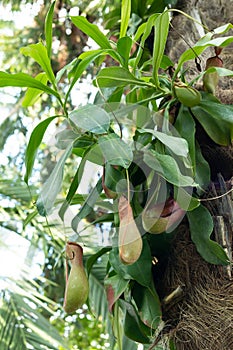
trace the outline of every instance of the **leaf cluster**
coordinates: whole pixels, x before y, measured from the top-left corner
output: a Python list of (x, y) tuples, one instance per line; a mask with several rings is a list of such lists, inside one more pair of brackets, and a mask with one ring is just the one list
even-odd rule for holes
[[(182, 217), (175, 218), (166, 206), (156, 215), (162, 203), (173, 203), (188, 219), (192, 239), (200, 255), (209, 263), (227, 265), (229, 260), (222, 247), (210, 238), (213, 228), (212, 216), (201, 204), (200, 196), (210, 181), (210, 168), (203, 156), (196, 137), (196, 127), (198, 122), (215, 144), (223, 146), (231, 145), (233, 133), (232, 106), (224, 105), (211, 94), (197, 91), (194, 82), (186, 82), (183, 70), (184, 63), (197, 57), (209, 46), (228, 46), (233, 40), (233, 36), (223, 36), (233, 25), (227, 24), (209, 32), (192, 47), (181, 55), (176, 66), (164, 54), (170, 23), (170, 10), (165, 8), (165, 2), (160, 1), (161, 9), (154, 13), (155, 2), (150, 2), (146, 21), (138, 25), (136, 31), (130, 32), (132, 16), (131, 1), (124, 0), (121, 6), (121, 19), (119, 32), (114, 41), (103, 33), (96, 24), (91, 23), (83, 16), (70, 17), (71, 23), (93, 40), (100, 48), (84, 52), (55, 74), (51, 62), (52, 22), (54, 3), (50, 6), (45, 23), (45, 41), (29, 45), (21, 49), (21, 53), (33, 59), (40, 66), (41, 74), (34, 78), (24, 73), (13, 74), (0, 72), (0, 87), (15, 86), (28, 88), (24, 101), (25, 107), (35, 103), (42, 93), (49, 94), (55, 99), (60, 110), (60, 115), (52, 115), (38, 124), (32, 132), (26, 151), (25, 162), (26, 170), (25, 181), (28, 185), (40, 144), (50, 123), (57, 118), (66, 120), (66, 129), (56, 135), (58, 148), (62, 153), (50, 175), (43, 185), (36, 202), (38, 214), (47, 217), (56, 207), (62, 220), (69, 207), (78, 204), (80, 209), (73, 218), (71, 226), (76, 233), (75, 238), (79, 237), (80, 223), (94, 213), (92, 224), (104, 225), (107, 221), (112, 226), (112, 247), (99, 251), (87, 261), (88, 272), (106, 253), (107, 259), (104, 283), (106, 290), (109, 308), (112, 314), (114, 332), (117, 336), (119, 349), (123, 349), (124, 343), (132, 341), (149, 344), (161, 325), (162, 321), (161, 303), (153, 282), (152, 269), (152, 257), (161, 254), (156, 246), (160, 238), (151, 239), (152, 233), (157, 233), (154, 224), (150, 230), (145, 230), (145, 212), (152, 213), (157, 220), (165, 219), (165, 226), (162, 235), (173, 235)], [(137, 261), (127, 265), (121, 261), (117, 242), (122, 220), (116, 207), (120, 196), (124, 196), (132, 209), (132, 216), (142, 237), (142, 252)], [(89, 65), (105, 61), (110, 56), (115, 65), (100, 67), (93, 84), (99, 89), (94, 102), (70, 111), (68, 101), (71, 93)], [(80, 182), (85, 176), (85, 167), (88, 162), (101, 167), (101, 175), (88, 194), (78, 193)], [(69, 157), (78, 157), (79, 164), (64, 200), (58, 198), (63, 185), (65, 165)], [(152, 55), (148, 58), (144, 56), (146, 42), (153, 30), (154, 36)], [(220, 76), (233, 76), (233, 71), (212, 67)], [(167, 255), (169, 248), (168, 239), (162, 242), (162, 251)], [(65, 92), (61, 91), (60, 80), (65, 77), (67, 82)], [(142, 13), (142, 6), (137, 8), (138, 13)], [(195, 80), (202, 79), (203, 72)]]

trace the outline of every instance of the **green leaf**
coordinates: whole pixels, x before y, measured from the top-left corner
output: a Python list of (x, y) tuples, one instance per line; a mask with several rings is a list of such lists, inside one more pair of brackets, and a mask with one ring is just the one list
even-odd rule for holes
[[(33, 106), (36, 102), (42, 93), (40, 90), (33, 88), (28, 88), (22, 101), (22, 106), (25, 107)], [(46, 85), (48, 80), (46, 73), (40, 73), (34, 78), (39, 81), (43, 84)]]
[(121, 19), (120, 34), (120, 38), (124, 37), (126, 34), (129, 22), (131, 11), (131, 0), (122, 0), (121, 9)]
[(216, 34), (223, 34), (227, 32), (228, 31), (233, 28), (233, 24), (232, 23), (229, 23), (225, 24), (221, 26), (216, 28), (212, 31), (211, 32), (211, 33)]
[(195, 172), (195, 162), (196, 164), (195, 155), (195, 123), (193, 118), (188, 108), (183, 106), (182, 103), (176, 120), (175, 125), (174, 125), (181, 137), (185, 138), (188, 144), (189, 154), (192, 162), (194, 174)]
[(211, 39), (215, 33), (213, 32), (207, 34), (202, 38), (191, 48), (185, 51), (180, 57), (177, 65), (176, 72), (179, 72), (183, 63), (189, 60), (191, 60), (200, 55), (207, 47), (212, 46), (219, 46), (223, 47), (228, 46), (232, 41), (233, 43), (233, 36), (223, 37), (222, 37)]
[(74, 59), (70, 62), (61, 68), (56, 74), (56, 83), (57, 83), (61, 80), (62, 76), (66, 73), (67, 75), (72, 72), (74, 68), (77, 64), (78, 60), (79, 62), (78, 58), (76, 58)]
[(174, 197), (175, 199), (178, 203), (180, 207), (186, 211), (191, 211), (193, 210), (200, 205), (200, 201), (198, 198), (192, 197), (192, 193), (190, 193), (182, 188), (183, 187), (176, 188), (175, 186), (174, 191)]
[(107, 132), (109, 128), (110, 124), (110, 117), (108, 113), (103, 109), (102, 108), (95, 105), (88, 105), (79, 108), (71, 112), (69, 116), (70, 120), (71, 120), (75, 127), (83, 129), (84, 131), (88, 131), (97, 134), (102, 134)]
[(53, 18), (55, 2), (57, 1), (54, 1), (50, 6), (50, 7), (45, 19), (45, 35), (46, 45), (48, 56), (49, 57), (51, 57), (52, 41), (52, 30)]
[[(123, 192), (126, 190), (127, 192), (127, 188), (125, 178), (122, 172), (114, 167), (108, 163), (105, 164), (104, 179), (104, 183), (106, 187), (110, 190), (114, 192)], [(122, 182), (123, 189), (120, 188)]]
[(187, 142), (185, 138), (169, 135), (162, 132), (150, 129), (139, 129), (137, 130), (141, 133), (149, 133), (151, 134), (159, 140), (165, 145), (174, 153), (178, 155), (178, 156), (187, 157), (189, 153), (188, 143)]
[(48, 118), (37, 125), (34, 129), (30, 137), (28, 145), (26, 150), (25, 159), (26, 173), (24, 177), (24, 181), (28, 184), (28, 181), (32, 171), (37, 152), (44, 135), (45, 132), (48, 126), (57, 116), (53, 116), (53, 117)]
[(208, 164), (203, 157), (199, 146), (196, 142), (195, 137), (196, 128), (194, 119), (190, 112), (188, 108), (181, 105), (175, 124), (175, 127), (179, 134), (187, 140), (189, 147), (189, 153), (192, 163), (195, 182), (201, 187), (199, 188), (205, 188), (210, 182), (210, 169)]
[(89, 57), (96, 55), (95, 59), (102, 55), (103, 56), (109, 55), (110, 56), (115, 60), (120, 63), (123, 64), (123, 61), (121, 56), (118, 52), (113, 49), (99, 49), (97, 50), (92, 50), (84, 52), (78, 57), (78, 59), (83, 60), (88, 58)]
[(72, 68), (73, 77), (72, 81), (66, 94), (65, 101), (66, 102), (70, 94), (70, 93), (78, 79), (79, 79), (85, 70), (88, 65), (95, 59), (100, 56), (104, 54), (102, 49), (100, 50), (94, 50), (90, 52), (88, 52), (88, 55), (82, 56), (84, 54), (81, 54), (79, 58), (81, 59), (81, 61), (78, 59), (73, 69)]
[(36, 204), (39, 214), (43, 216), (47, 216), (51, 211), (51, 209), (52, 209), (57, 196), (60, 191), (62, 186), (64, 167), (65, 163), (67, 159), (71, 153), (73, 146), (72, 142), (60, 158), (57, 163), (49, 177), (43, 185), (39, 196), (37, 200)]
[[(66, 211), (71, 203), (72, 200), (74, 196), (82, 178), (86, 162), (86, 157), (83, 157), (76, 172), (74, 176), (65, 200), (60, 209), (59, 210), (59, 215), (62, 220), (64, 220), (64, 216)], [(89, 149), (87, 152), (84, 153), (88, 153)]]
[(116, 274), (116, 275), (106, 278), (104, 282), (107, 292), (109, 308), (111, 310), (116, 301), (117, 301), (123, 292), (125, 291), (129, 284), (129, 280), (125, 279), (124, 279), (120, 276)]
[(118, 67), (114, 66), (115, 67), (110, 67), (101, 69), (94, 82), (96, 86), (107, 88), (107, 87), (111, 87), (126, 86), (132, 84), (138, 86), (151, 86), (151, 84), (145, 82), (145, 81), (137, 79), (134, 75), (133, 75), (126, 69), (122, 67)]
[(31, 44), (25, 47), (21, 47), (20, 51), (23, 55), (28, 56), (32, 58), (39, 64), (46, 74), (47, 74), (48, 78), (53, 85), (55, 84), (55, 77), (52, 69), (51, 64), (46, 47), (40, 42), (36, 44)]
[(211, 216), (208, 210), (203, 206), (201, 205), (194, 210), (187, 213), (192, 240), (195, 245), (197, 250), (204, 260), (212, 264), (229, 265), (229, 260), (225, 252), (221, 246), (216, 242), (210, 239), (210, 236), (213, 230), (213, 221)]
[(102, 192), (102, 178), (100, 178), (97, 183), (95, 187), (92, 189), (84, 203), (78, 214), (73, 218), (72, 223), (71, 225), (74, 231), (77, 232), (80, 221), (88, 215), (93, 209), (95, 204), (99, 197), (101, 192)]
[(203, 71), (203, 75), (205, 72), (210, 73), (217, 72), (219, 76), (225, 77), (228, 76), (233, 76), (233, 70), (228, 69), (220, 67), (212, 67), (208, 68), (204, 73)]
[(184, 175), (181, 173), (177, 164), (173, 157), (169, 156), (170, 155), (161, 154), (153, 150), (149, 150), (144, 152), (144, 160), (146, 164), (169, 182), (177, 186), (195, 186), (197, 185), (191, 177)]
[(124, 324), (124, 332), (127, 337), (137, 342), (144, 344), (146, 344), (150, 342), (150, 340), (148, 336), (150, 334), (151, 330), (149, 327), (145, 326), (143, 322), (141, 321), (135, 308), (133, 305), (123, 300), (120, 300), (120, 305), (126, 310)]
[[(18, 286), (19, 282), (17, 281), (14, 288), (17, 292), (13, 292), (10, 290), (6, 290), (6, 293), (2, 293), (0, 300), (0, 328), (1, 350), (16, 349), (22, 350), (31, 348), (35, 350), (48, 349), (52, 350), (63, 349), (68, 349), (66, 342), (61, 336), (56, 328), (52, 326), (47, 317), (43, 317), (44, 310), (40, 308), (42, 303), (38, 306), (39, 296), (30, 298), (23, 293), (23, 288), (26, 289), (29, 287), (32, 294), (36, 291), (32, 289), (30, 284), (24, 282), (22, 286)], [(48, 315), (47, 309), (46, 314)]]
[(118, 248), (113, 248), (109, 255), (109, 260), (111, 265), (118, 275), (125, 279), (134, 279), (140, 284), (146, 287), (150, 286), (152, 276), (151, 273), (151, 254), (149, 245), (146, 239), (143, 239), (143, 247), (142, 252), (139, 258), (136, 262), (131, 265), (125, 265), (120, 261)]
[(137, 42), (141, 36), (145, 33), (146, 25), (147, 27), (147, 22), (146, 22), (144, 23), (143, 23), (138, 27), (136, 32), (133, 38), (135, 43), (136, 42)]
[(138, 40), (141, 35), (143, 35), (142, 36), (138, 50), (134, 65), (134, 68), (137, 69), (143, 53), (146, 40), (149, 36), (151, 34), (152, 28), (156, 19), (159, 15), (160, 14), (155, 14), (151, 15), (145, 24), (143, 24), (139, 27), (134, 40)]
[(55, 91), (29, 75), (24, 73), (21, 73), (11, 74), (0, 71), (0, 87), (14, 86), (17, 87), (26, 87), (38, 89), (45, 92), (49, 94), (51, 94), (58, 98), (59, 98), (59, 94)]
[(72, 141), (73, 141), (75, 145), (75, 142), (78, 138), (78, 134), (73, 131), (74, 130), (69, 129), (65, 129), (57, 133), (55, 137), (56, 141), (56, 142), (55, 146), (60, 149), (62, 150), (67, 148)]
[(128, 63), (130, 55), (132, 44), (133, 42), (131, 38), (129, 37), (122, 37), (122, 38), (118, 40), (117, 45), (117, 49), (120, 55), (123, 57), (124, 61), (124, 67), (126, 68), (128, 67)]
[(122, 167), (127, 169), (130, 165), (133, 159), (133, 153), (129, 145), (128, 145), (119, 137), (115, 134), (113, 133), (108, 135), (99, 137), (98, 142), (104, 157), (105, 161), (106, 162), (112, 165), (117, 165), (122, 166)]
[(233, 106), (229, 105), (224, 105), (220, 103), (205, 99), (201, 101), (200, 105), (195, 107), (191, 108), (192, 112), (196, 118), (203, 127), (212, 140), (218, 144), (225, 146), (230, 145), (233, 139)]
[(143, 323), (149, 327), (153, 329), (156, 329), (160, 323), (162, 315), (160, 301), (156, 291), (155, 290), (154, 286), (148, 287), (144, 287), (136, 283), (133, 288), (133, 290), (132, 294), (137, 306), (139, 315)]
[(156, 18), (154, 24), (154, 39), (153, 54), (152, 61), (153, 71), (152, 75), (154, 79), (156, 87), (159, 87), (160, 83), (159, 84), (158, 72), (163, 56), (167, 39), (167, 38), (169, 27), (170, 20), (169, 19), (169, 15), (168, 11), (165, 11)]
[(88, 259), (86, 263), (87, 272), (88, 276), (91, 272), (93, 266), (101, 256), (109, 252), (112, 248), (110, 247), (104, 247), (101, 249), (96, 253), (91, 255)]
[(199, 185), (201, 189), (205, 189), (210, 184), (211, 176), (209, 163), (206, 161), (202, 154), (200, 147), (196, 141), (195, 149), (196, 157), (196, 163), (195, 180)]
[(86, 18), (82, 16), (71, 16), (71, 19), (72, 23), (85, 33), (87, 35), (93, 39), (102, 49), (110, 49), (112, 48), (108, 39), (100, 30), (97, 25), (92, 24), (89, 22), (88, 22)]
[[(104, 161), (102, 152), (99, 145), (93, 142), (93, 143), (87, 153), (84, 154), (84, 152), (83, 148), (74, 148), (74, 152), (73, 153), (83, 158), (85, 155), (85, 159), (95, 164), (102, 165), (100, 166), (104, 165)], [(78, 150), (78, 152), (75, 151)], [(75, 144), (76, 146), (76, 143)]]

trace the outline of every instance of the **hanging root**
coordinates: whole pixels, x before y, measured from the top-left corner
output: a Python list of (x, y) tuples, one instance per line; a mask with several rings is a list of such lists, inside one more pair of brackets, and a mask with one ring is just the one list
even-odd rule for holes
[(182, 224), (175, 239), (172, 251), (165, 271), (163, 280), (159, 282), (159, 294), (163, 301), (163, 319), (166, 325), (158, 337), (163, 340), (168, 339), (173, 341), (177, 350), (233, 350), (233, 284), (226, 274), (224, 267), (209, 264), (203, 260), (197, 252), (195, 247), (190, 238), (188, 226)]
[(180, 319), (175, 329), (171, 334), (171, 337), (179, 350), (210, 350), (214, 349), (225, 350), (233, 350), (233, 284), (228, 282), (219, 284), (213, 281), (213, 285), (207, 288), (194, 288), (188, 301), (183, 304), (180, 313)]

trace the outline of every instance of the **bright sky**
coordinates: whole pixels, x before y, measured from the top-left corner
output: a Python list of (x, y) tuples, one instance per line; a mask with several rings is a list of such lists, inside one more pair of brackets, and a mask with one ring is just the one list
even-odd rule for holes
[[(0, 245), (0, 276), (5, 276), (18, 278), (22, 269), (23, 269), (30, 243), (18, 235), (1, 227), (0, 228), (1, 241), (5, 243), (5, 247)], [(41, 4), (43, 4), (43, 0), (39, 0), (31, 4), (22, 5), (23, 13), (23, 17), (21, 11), (15, 12), (11, 12), (11, 5), (4, 6), (0, 4), (0, 20), (9, 21), (13, 21), (17, 28), (21, 29), (25, 26), (30, 26), (40, 9)], [(0, 163), (4, 165), (8, 165), (8, 156), (13, 157), (17, 155), (23, 142), (24, 144), (26, 139), (22, 138), (17, 134), (9, 137), (3, 152), (0, 155)], [(80, 83), (76, 85), (72, 92), (71, 98), (76, 101), (78, 95), (80, 100), (84, 104), (88, 103), (86, 90), (90, 92), (93, 100), (97, 89), (92, 84), (92, 79), (90, 75)], [(15, 104), (15, 92), (19, 88), (7, 88), (6, 90), (7, 94), (0, 91), (0, 100), (6, 104), (9, 103)], [(88, 189), (86, 189), (90, 182), (90, 177), (93, 177), (93, 172), (87, 169), (86, 172), (87, 176), (80, 186), (82, 189), (81, 193), (86, 193)], [(32, 272), (34, 276), (40, 274), (41, 272), (37, 264), (38, 260), (43, 261), (44, 257), (38, 253), (36, 257), (36, 261), (33, 265)], [(1, 123), (11, 113), (7, 106), (1, 108)], [(49, 143), (56, 130), (53, 129), (51, 133), (49, 128), (44, 140)], [(34, 125), (24, 123), (27, 128), (29, 136)], [(9, 35), (13, 34), (11, 28), (6, 26), (3, 30)], [(90, 39), (87, 44), (93, 48), (97, 48), (96, 44)], [(74, 8), (72, 14), (73, 15), (78, 15), (78, 8)], [(0, 55), (0, 70), (3, 69), (1, 62), (1, 52)], [(5, 206), (5, 199), (0, 204), (1, 205)], [(94, 174), (98, 171), (95, 169)], [(100, 244), (104, 244), (101, 240)], [(103, 239), (102, 236), (98, 239)], [(11, 203), (6, 205), (11, 205)]]
[[(9, 230), (0, 227), (1, 242), (0, 247), (0, 274), (1, 278), (7, 277), (15, 279), (18, 279), (25, 267), (28, 269), (30, 264), (29, 275), (30, 279), (30, 272), (34, 278), (42, 273), (38, 263), (44, 260), (43, 253), (37, 250), (33, 262), (28, 263), (27, 258), (30, 246), (30, 242), (29, 242), (19, 235)], [(0, 20), (9, 21), (14, 21), (15, 25), (20, 29), (33, 23), (34, 16), (38, 13), (40, 6), (43, 2), (43, 0), (39, 0), (31, 4), (23, 5), (23, 17), (21, 12), (11, 12), (11, 5), (4, 6), (0, 4)], [(20, 145), (19, 139), (16, 141), (13, 134), (8, 140), (5, 152), (0, 154), (0, 163), (7, 165), (8, 163), (7, 155), (13, 156), (18, 153)], [(12, 93), (8, 88), (9, 95), (1, 92), (0, 97), (6, 103), (11, 103), (14, 95), (15, 90), (12, 89)], [(1, 107), (1, 113), (2, 117), (1, 122), (5, 119), (3, 118), (8, 116), (10, 112), (6, 107)], [(6, 27), (4, 30), (9, 36), (12, 32), (11, 29)], [(4, 284), (2, 279), (0, 282), (0, 289), (2, 289)], [(13, 143), (15, 147), (11, 147)]]
[(29, 4), (23, 5), (23, 17), (21, 11), (17, 11), (12, 12), (10, 4), (6, 6), (0, 5), (0, 19), (6, 21), (14, 21), (15, 25), (20, 29), (33, 23), (34, 16), (36, 16), (39, 11), (41, 4), (43, 4), (43, 0), (39, 0), (32, 3), (34, 4)]
[(33, 277), (41, 275), (41, 269), (39, 266), (39, 262), (43, 261), (44, 258), (43, 253), (36, 250), (33, 257), (33, 261), (28, 261), (28, 256), (30, 244), (26, 239), (15, 233), (2, 227), (0, 227), (1, 242), (0, 247), (0, 289), (2, 289), (4, 285), (3, 281), (1, 281), (2, 278), (7, 277), (15, 279), (19, 279), (23, 270), (26, 268), (29, 271), (28, 278)]

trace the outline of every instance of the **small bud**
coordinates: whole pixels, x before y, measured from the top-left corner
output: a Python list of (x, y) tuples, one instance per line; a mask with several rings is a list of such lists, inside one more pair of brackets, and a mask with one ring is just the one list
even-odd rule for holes
[(175, 81), (174, 88), (175, 95), (180, 102), (185, 106), (189, 107), (193, 107), (201, 103), (201, 95), (199, 91), (192, 87), (185, 84), (181, 82), (176, 82)]

